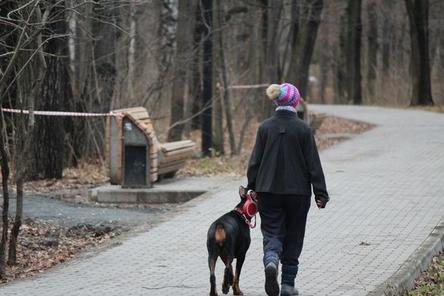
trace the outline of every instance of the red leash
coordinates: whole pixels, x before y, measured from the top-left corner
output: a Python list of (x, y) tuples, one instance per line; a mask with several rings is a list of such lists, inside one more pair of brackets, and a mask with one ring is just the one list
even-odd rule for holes
[[(256, 226), (256, 215), (258, 210), (257, 201), (257, 197), (256, 193), (252, 190), (248, 190), (247, 194), (246, 195), (246, 200), (243, 205), (242, 208), (235, 208), (235, 209), (244, 219), (247, 224), (251, 228), (255, 228)], [(254, 217), (254, 223), (250, 222)]]

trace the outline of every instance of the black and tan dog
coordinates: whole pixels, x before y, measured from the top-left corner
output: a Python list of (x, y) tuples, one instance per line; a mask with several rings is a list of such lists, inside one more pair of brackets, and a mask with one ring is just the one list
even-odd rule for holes
[[(229, 291), (231, 285), (234, 295), (244, 295), (239, 287), (239, 279), (246, 254), (251, 242), (250, 231), (251, 220), (255, 213), (255, 208), (250, 204), (251, 200), (245, 188), (240, 185), (239, 192), (241, 200), (235, 209), (225, 214), (212, 223), (208, 231), (207, 238), (208, 260), (210, 272), (210, 281), (211, 287), (210, 292), (210, 296), (217, 295), (216, 287), (215, 268), (217, 258), (220, 257), (225, 265), (224, 279), (222, 285), (222, 292), (226, 295)], [(234, 273), (232, 266), (233, 259), (236, 259), (236, 269)], [(253, 208), (252, 212), (246, 209), (250, 203), (249, 209)]]

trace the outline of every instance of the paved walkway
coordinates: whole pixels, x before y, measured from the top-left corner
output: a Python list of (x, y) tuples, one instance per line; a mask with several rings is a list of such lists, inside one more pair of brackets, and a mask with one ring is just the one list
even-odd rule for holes
[[(140, 208), (128, 208), (102, 207), (92, 204), (86, 204), (70, 202), (39, 195), (27, 195), (24, 199), (24, 216), (42, 221), (59, 224), (69, 227), (81, 223), (98, 224), (102, 223), (109, 224), (114, 224), (122, 226), (136, 226), (144, 224), (153, 224), (163, 220), (166, 214), (176, 209), (176, 204), (155, 204)], [(155, 192), (161, 192), (182, 191), (187, 193), (200, 191), (205, 192), (218, 187), (223, 183), (235, 180), (235, 177), (198, 177), (186, 178), (180, 177), (174, 182), (170, 179), (166, 179), (156, 185)], [(10, 214), (14, 216), (16, 205), (15, 194), (11, 192), (10, 209)], [(114, 187), (110, 185), (106, 185), (98, 188)], [(2, 197), (0, 193), (0, 204), (2, 201)]]
[[(388, 109), (367, 107), (333, 106), (313, 106), (314, 110), (378, 124), (374, 129), (322, 152), (321, 156), (332, 201), (325, 210), (319, 210), (312, 205), (297, 284), (304, 295), (365, 295), (393, 274), (424, 240), (444, 216), (444, 115), (417, 111)], [(207, 295), (209, 287), (205, 241), (207, 228), (213, 220), (234, 206), (237, 201), (237, 187), (243, 180), (224, 184), (219, 188), (184, 205), (183, 213), (147, 232), (129, 239), (119, 246), (104, 251), (94, 256), (77, 260), (32, 279), (19, 281), (0, 289), (2, 295)], [(241, 287), (246, 295), (263, 295), (263, 274), (261, 264), (261, 237), (259, 229), (253, 229), (252, 245), (248, 254), (241, 279)], [(217, 280), (219, 290), (222, 277), (220, 262)]]
[[(48, 222), (63, 225), (69, 227), (82, 223), (95, 224), (114, 224), (122, 226), (133, 226), (153, 222), (159, 220), (170, 210), (171, 206), (162, 206), (132, 209), (126, 209), (106, 207), (98, 207), (91, 205), (72, 203), (41, 196), (26, 196), (24, 199), (24, 217), (36, 219), (40, 221)], [(14, 215), (16, 206), (16, 197), (10, 199), (10, 215)]]

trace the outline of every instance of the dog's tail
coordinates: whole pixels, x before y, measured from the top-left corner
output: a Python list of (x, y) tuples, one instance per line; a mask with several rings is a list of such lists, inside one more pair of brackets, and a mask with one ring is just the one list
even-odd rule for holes
[(216, 225), (215, 236), (215, 241), (218, 243), (222, 243), (226, 238), (226, 233), (223, 225), (222, 224), (218, 224)]

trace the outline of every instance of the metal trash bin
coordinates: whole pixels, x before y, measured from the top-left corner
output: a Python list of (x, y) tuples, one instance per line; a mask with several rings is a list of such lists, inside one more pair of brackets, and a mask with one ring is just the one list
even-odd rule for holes
[(149, 151), (149, 144), (142, 130), (127, 118), (123, 118), (123, 170), (122, 187), (151, 187), (149, 175), (150, 170)]

